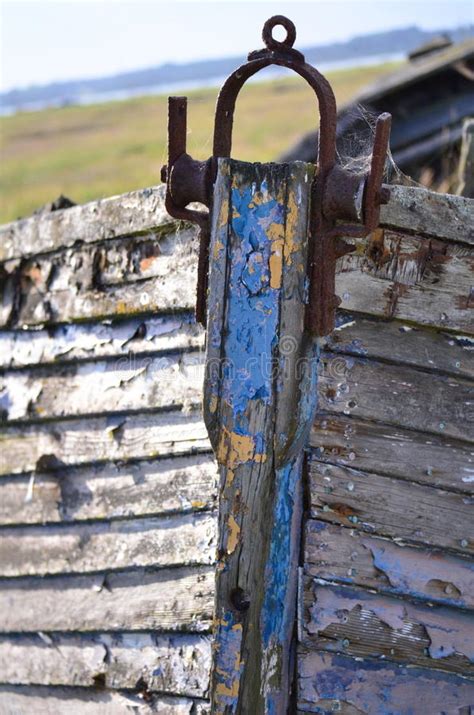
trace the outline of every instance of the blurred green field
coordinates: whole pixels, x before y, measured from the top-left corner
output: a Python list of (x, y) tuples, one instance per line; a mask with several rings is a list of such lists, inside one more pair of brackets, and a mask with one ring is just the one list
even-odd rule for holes
[[(159, 183), (160, 168), (166, 158), (167, 96), (152, 96), (87, 106), (76, 106), (25, 113), (0, 118), (0, 154), (1, 164), (0, 187), (0, 223), (31, 214), (33, 210), (63, 194), (78, 203)], [(316, 125), (316, 104), (314, 95), (302, 79), (289, 77), (247, 85), (239, 95), (234, 126), (233, 156), (242, 160), (267, 161), (275, 159), (304, 133)], [(205, 159), (211, 154), (213, 118), (217, 89), (206, 89), (188, 91), (188, 150), (196, 159)], [(349, 100), (361, 87), (393, 69), (394, 63), (335, 71), (327, 74), (336, 94), (339, 106)]]

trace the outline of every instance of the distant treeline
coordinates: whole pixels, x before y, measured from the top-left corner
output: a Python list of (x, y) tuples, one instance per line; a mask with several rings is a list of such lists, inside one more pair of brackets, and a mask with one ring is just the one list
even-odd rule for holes
[[(128, 91), (185, 82), (206, 81), (229, 74), (236, 66), (246, 60), (242, 55), (222, 59), (197, 61), (184, 64), (167, 64), (101, 78), (64, 81), (44, 85), (12, 90), (0, 94), (0, 100), (3, 106), (19, 108), (35, 103), (52, 104), (64, 103), (73, 103), (82, 95), (100, 94), (109, 92)], [(356, 61), (358, 57), (367, 57), (384, 54), (407, 53), (413, 50), (436, 35), (445, 33), (449, 35), (453, 41), (458, 42), (474, 35), (474, 25), (451, 30), (427, 31), (414, 27), (355, 37), (349, 41), (302, 48), (307, 60), (316, 65), (330, 62), (349, 61)]]

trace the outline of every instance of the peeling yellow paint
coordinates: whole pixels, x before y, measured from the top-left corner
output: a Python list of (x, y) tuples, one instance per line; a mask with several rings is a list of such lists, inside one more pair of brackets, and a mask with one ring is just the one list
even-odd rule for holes
[(250, 435), (241, 435), (235, 432), (229, 430), (223, 425), (217, 452), (217, 458), (220, 464), (225, 465), (229, 470), (233, 470), (239, 465), (251, 461), (258, 463), (263, 463), (266, 459), (266, 454), (255, 452), (256, 447), (254, 438)]
[(227, 224), (229, 212), (229, 200), (226, 198), (222, 200), (219, 211), (218, 224), (218, 229), (223, 228)]
[(218, 399), (216, 395), (213, 395), (211, 398), (209, 405), (209, 409), (211, 413), (215, 413), (217, 409), (218, 403)]
[(292, 261), (292, 254), (296, 252), (299, 248), (299, 243), (296, 241), (299, 209), (296, 197), (294, 190), (290, 190), (288, 194), (287, 207), (286, 232), (284, 250), (284, 257), (285, 263), (291, 265)]
[(235, 679), (232, 683), (231, 687), (229, 687), (224, 683), (218, 683), (216, 687), (216, 693), (221, 696), (226, 697), (238, 698), (239, 688), (240, 684), (239, 679)]
[(219, 257), (220, 252), (224, 249), (224, 245), (221, 241), (217, 240), (214, 245), (213, 252), (213, 257), (216, 261)]
[(205, 506), (206, 504), (206, 502), (198, 500), (194, 500), (190, 502), (193, 508), (201, 508)]
[(282, 260), (282, 255), (283, 241), (273, 241), (272, 249), (269, 261), (270, 275), (270, 287), (273, 289), (277, 289), (281, 288), (282, 280), (282, 271), (283, 267)]
[(239, 541), (240, 527), (231, 513), (228, 519), (228, 524), (229, 532), (227, 542), (227, 554), (232, 554), (235, 550)]

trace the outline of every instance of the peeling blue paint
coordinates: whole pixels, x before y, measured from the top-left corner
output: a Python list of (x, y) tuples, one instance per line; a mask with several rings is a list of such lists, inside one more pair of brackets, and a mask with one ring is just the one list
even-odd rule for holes
[[(240, 434), (249, 434), (247, 419), (244, 414), (250, 400), (259, 400), (268, 405), (271, 398), (272, 362), (279, 317), (279, 290), (270, 287), (269, 262), (272, 242), (265, 230), (270, 223), (284, 225), (286, 208), (273, 198), (264, 199), (268, 189), (267, 183), (264, 179), (259, 187), (232, 188), (231, 197), (232, 215), (231, 234), (228, 238), (227, 248), (230, 267), (228, 290), (232, 298), (227, 305), (225, 328), (225, 360), (222, 376), (221, 398), (232, 407), (234, 422), (233, 429)], [(257, 192), (263, 196), (255, 202)], [(263, 434), (258, 438), (263, 441)]]
[(282, 643), (287, 636), (288, 628), (283, 607), (291, 566), (291, 559), (294, 554), (290, 548), (291, 538), (292, 516), (294, 504), (295, 487), (301, 476), (302, 457), (293, 462), (288, 464), (275, 472), (275, 485), (277, 496), (266, 577), (267, 587), (262, 613), (262, 630), (263, 644), (266, 649), (270, 646), (271, 640)]

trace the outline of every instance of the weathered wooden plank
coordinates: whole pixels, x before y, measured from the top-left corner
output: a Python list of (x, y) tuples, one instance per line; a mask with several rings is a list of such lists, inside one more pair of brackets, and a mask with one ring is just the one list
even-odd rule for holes
[(439, 332), (409, 325), (402, 325), (397, 321), (373, 319), (368, 319), (356, 314), (350, 314), (340, 311), (337, 317), (337, 326), (334, 332), (325, 339), (325, 349), (331, 352), (383, 360), (433, 371), (437, 371), (467, 378), (474, 378), (474, 362), (472, 358), (474, 349), (474, 341), (468, 337)]
[(153, 234), (146, 238), (132, 237), (114, 240), (99, 246), (81, 246), (29, 260), (7, 262), (3, 267), (4, 275), (2, 283), (3, 297), (0, 325), (11, 327), (33, 326), (42, 324), (107, 318), (139, 314), (160, 313), (193, 308), (194, 303), (196, 266), (196, 232), (192, 229), (178, 231), (175, 226), (173, 233), (160, 236)]
[(471, 493), (474, 480), (474, 450), (467, 443), (448, 438), (425, 434), (408, 430), (342, 416), (321, 414), (316, 418), (310, 437), (310, 443), (319, 461), (343, 465), (365, 471), (389, 475), (439, 487)]
[(327, 354), (322, 356), (322, 368), (319, 387), (319, 406), (321, 410), (380, 422), (409, 429), (434, 433), (474, 442), (474, 386), (472, 382), (451, 376), (434, 374), (428, 371), (415, 370), (406, 366), (393, 365), (357, 357)]
[(474, 230), (473, 219), (474, 205), (470, 199), (448, 194), (441, 194), (419, 187), (413, 187), (390, 185), (390, 201), (385, 205), (381, 207), (380, 221), (381, 225), (424, 235), (467, 244), (474, 244)]
[(88, 243), (111, 239), (120, 236), (146, 232), (158, 228), (164, 228), (175, 222), (167, 213), (164, 206), (164, 185), (123, 194), (58, 211), (46, 213), (6, 224), (0, 227), (0, 262), (13, 258), (31, 256), (73, 245), (77, 242)]
[(161, 408), (180, 408), (191, 405), (196, 407), (200, 404), (204, 371), (204, 357), (202, 353), (185, 352), (152, 357), (124, 356), (114, 361), (102, 361), (64, 367), (53, 370), (37, 370), (32, 374), (15, 371), (0, 377), (0, 418), (2, 422), (44, 419), (129, 411), (138, 411)]
[(205, 422), (221, 471), (218, 562), (216, 584), (216, 628), (211, 697), (213, 714), (287, 712), (290, 685), (290, 655), (296, 599), (296, 571), (299, 548), (302, 489), (300, 454), (314, 413), (316, 398), (317, 341), (304, 334), (305, 288), (309, 199), (313, 168), (305, 164), (277, 165), (256, 165), (220, 160), (215, 188), (210, 253), (208, 340), (204, 405)]
[(0, 639), (0, 683), (38, 685), (98, 686), (113, 689), (134, 688), (191, 697), (206, 697), (208, 688), (210, 663), (210, 642), (208, 637), (197, 635), (184, 635), (162, 636), (147, 634), (128, 634), (118, 635), (98, 634), (93, 636), (43, 635), (35, 636), (4, 637)]
[(474, 563), (470, 560), (456, 557), (446, 553), (408, 547), (387, 539), (370, 536), (356, 529), (341, 528), (319, 520), (309, 519), (305, 526), (304, 555), (304, 570), (309, 576), (377, 590), (384, 593), (418, 599), (442, 605), (474, 609)]
[(216, 526), (214, 515), (206, 513), (192, 514), (187, 515), (70, 525), (52, 526), (6, 527), (2, 529), (0, 544), (0, 575), (7, 576), (39, 575), (65, 573), (95, 572), (113, 569), (121, 569), (131, 566), (167, 566), (205, 564), (213, 564)]
[(52, 631), (69, 632), (101, 631), (105, 632), (136, 631), (180, 631), (205, 632), (210, 629), (212, 617), (214, 590), (214, 572), (210, 567), (193, 567), (195, 568), (163, 569), (156, 571), (140, 569), (127, 572), (105, 573), (92, 576), (56, 576), (39, 578), (19, 578), (0, 581), (0, 633), (32, 633)]
[(80, 713), (86, 715), (93, 715), (99, 712), (105, 715), (123, 715), (133, 713), (141, 714), (145, 713), (150, 714), (158, 712), (162, 715), (190, 715), (195, 712), (195, 701), (177, 697), (156, 697), (144, 694), (134, 695), (126, 690), (122, 693), (84, 690), (73, 688), (69, 689), (54, 687), (50, 688), (42, 686), (32, 687), (24, 686), (0, 687), (0, 710), (6, 715), (19, 715), (32, 712), (39, 715), (69, 715), (73, 713)]
[(36, 686), (0, 686), (0, 711), (5, 715), (24, 715), (29, 712), (38, 715), (96, 715), (130, 715), (134, 713), (138, 715), (194, 715), (196, 707), (203, 702), (186, 698), (167, 696), (158, 696), (139, 690), (135, 693), (128, 691), (102, 691), (95, 689)]
[[(118, 411), (176, 407), (200, 403), (203, 375), (203, 355), (199, 352), (187, 352), (156, 357), (124, 356), (113, 361), (99, 361), (59, 368), (39, 370), (29, 374), (15, 371), (0, 377), (0, 404), (3, 408), (3, 420), (8, 421), (84, 415)], [(406, 366), (392, 365), (360, 357), (329, 353), (323, 355), (320, 394), (321, 408), (329, 412), (338, 412), (420, 430), (435, 432), (463, 439), (474, 438), (474, 403), (472, 383), (455, 376), (411, 369)], [(66, 392), (68, 396), (67, 402), (62, 398)]]
[[(93, 360), (103, 358), (160, 354), (181, 350), (200, 349), (204, 347), (204, 332), (201, 326), (196, 324), (191, 314), (126, 319), (110, 323), (68, 324), (52, 327), (48, 330), (24, 330), (0, 331), (0, 368), (15, 368)], [(474, 341), (467, 336), (460, 336), (402, 324), (396, 321), (372, 319), (339, 310), (336, 330), (324, 340), (326, 349), (334, 353), (344, 353), (387, 360), (392, 362), (444, 372), (463, 377), (474, 377), (472, 356)]]
[(204, 332), (201, 326), (197, 324), (191, 314), (174, 315), (126, 319), (114, 322), (59, 325), (46, 329), (0, 331), (0, 367), (6, 369), (40, 365), (59, 364), (111, 357), (119, 358), (123, 356), (161, 354), (167, 352), (202, 348), (204, 344)]
[(431, 240), (378, 229), (373, 235), (366, 248), (361, 243), (360, 250), (339, 259), (336, 280), (336, 292), (342, 299), (341, 308), (350, 311), (365, 313), (386, 318), (393, 318), (429, 326), (474, 334), (474, 322), (472, 312), (472, 268), (474, 257), (473, 248), (453, 246), (440, 242), (434, 245)]
[(350, 468), (326, 464), (312, 460), (309, 467), (311, 514), (319, 519), (413, 543), (417, 543), (474, 554), (473, 512), (474, 500), (463, 495)]
[[(118, 317), (122, 316), (192, 309), (194, 302), (195, 273), (197, 264), (195, 230), (185, 229), (160, 236), (121, 238), (98, 245), (80, 246), (30, 260), (12, 261), (5, 264), (4, 294), (0, 325), (15, 327)], [(367, 244), (361, 243), (357, 252), (338, 260), (336, 289), (342, 300), (343, 309), (423, 324), (473, 334), (472, 303), (472, 272), (473, 252), (470, 248), (380, 229)]]
[(0, 524), (22, 524), (153, 515), (164, 515), (177, 512), (208, 510), (214, 508), (217, 494), (217, 466), (209, 455), (195, 455), (189, 457), (135, 462), (124, 465), (119, 462), (76, 469), (61, 469), (47, 474), (35, 473), (23, 477), (17, 476), (0, 480)]
[(11, 474), (37, 470), (42, 472), (69, 466), (114, 460), (158, 457), (203, 452), (209, 452), (210, 446), (201, 416), (196, 412), (161, 412), (155, 414), (107, 417), (47, 423), (38, 425), (5, 428), (0, 435), (2, 458), (0, 462), (0, 474)]
[[(14, 371), (0, 378), (1, 402), (3, 409), (3, 420), (9, 421), (82, 415), (106, 412), (173, 407), (199, 403), (203, 376), (203, 357), (201, 353), (186, 353), (153, 357), (124, 356), (114, 361), (103, 361), (71, 366), (51, 372), (42, 370), (29, 374)], [(368, 418), (421, 430), (437, 432), (460, 438), (470, 438), (473, 397), (472, 383), (451, 376), (411, 370), (404, 366), (393, 366), (359, 357), (325, 354), (322, 361), (323, 369), (321, 379), (321, 407), (326, 410)], [(66, 392), (68, 396), (67, 402), (62, 398)]]
[[(66, 209), (21, 220), (0, 227), (0, 262), (15, 258), (32, 256), (70, 246), (77, 242), (89, 243), (166, 227), (175, 223), (166, 212), (164, 206), (164, 186), (160, 185)], [(422, 188), (390, 185), (390, 202), (381, 209), (381, 225), (417, 232), (426, 235), (464, 243), (474, 243), (472, 232), (472, 206), (466, 198), (435, 193)]]
[(304, 646), (366, 658), (383, 658), (387, 660), (474, 676), (474, 614), (439, 606), (432, 607), (348, 587), (308, 578), (305, 585), (302, 642)]
[(412, 667), (402, 667), (396, 664), (356, 659), (339, 655), (309, 651), (302, 648), (299, 655), (298, 668), (299, 700), (298, 705), (302, 712), (324, 713), (337, 712), (343, 715), (384, 715), (391, 713), (403, 715), (467, 715), (474, 699), (474, 681), (448, 673)]

